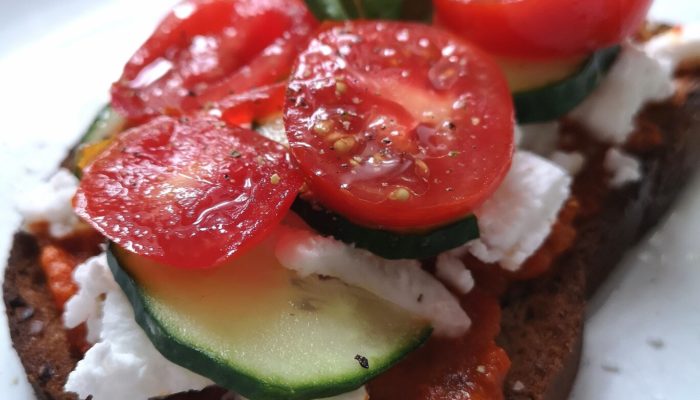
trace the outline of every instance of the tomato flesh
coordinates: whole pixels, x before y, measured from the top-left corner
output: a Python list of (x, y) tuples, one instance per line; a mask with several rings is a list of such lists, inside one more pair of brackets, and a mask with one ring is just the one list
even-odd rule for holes
[(620, 43), (642, 23), (651, 4), (650, 0), (445, 0), (434, 0), (437, 23), (447, 27), (479, 45), (486, 50), (499, 55), (522, 58), (560, 58), (585, 55), (597, 50)]
[(304, 46), (317, 23), (300, 0), (268, 0), (263, 2), (254, 0), (189, 0), (178, 4), (160, 24), (152, 35), (132, 57), (124, 68), (123, 75), (112, 87), (112, 103), (116, 110), (133, 120), (141, 120), (157, 114), (177, 115), (199, 109), (228, 95), (275, 82), (287, 76), (295, 57)]
[(419, 24), (388, 22), (353, 22), (331, 27), (320, 33), (300, 56), (293, 72), (285, 102), (285, 126), (292, 151), (306, 177), (313, 195), (325, 206), (360, 224), (398, 230), (420, 229), (444, 224), (467, 215), (496, 189), (509, 168), (513, 150), (513, 106), (505, 79), (497, 66), (479, 50), (447, 32)]
[(180, 121), (170, 117), (158, 117), (150, 122), (119, 135), (113, 144), (85, 170), (74, 203), (76, 212), (109, 239), (130, 251), (163, 264), (186, 268), (203, 268), (215, 266), (227, 261), (237, 253), (258, 243), (280, 221), (291, 205), (303, 181), (285, 148), (249, 130), (238, 127), (228, 127), (218, 119), (202, 117)]
[(282, 112), (286, 87), (286, 83), (277, 83), (275, 84), (262, 87), (237, 95), (231, 95), (221, 101), (218, 107), (222, 112), (222, 119), (227, 123), (233, 125), (242, 125), (265, 119)]

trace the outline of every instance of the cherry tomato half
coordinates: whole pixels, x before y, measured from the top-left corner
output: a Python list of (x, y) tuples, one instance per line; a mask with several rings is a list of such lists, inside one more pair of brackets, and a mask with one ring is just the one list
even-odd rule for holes
[(444, 25), (490, 52), (501, 55), (522, 58), (558, 58), (588, 54), (592, 51), (617, 44), (634, 31), (642, 23), (653, 0), (434, 0), (437, 22)]
[(255, 121), (262, 120), (281, 113), (283, 109), (284, 100), (284, 96), (286, 89), (286, 83), (276, 83), (276, 84), (260, 87), (250, 91), (236, 95), (228, 96), (219, 102), (218, 107), (222, 113), (222, 118), (227, 124), (236, 125), (249, 124)]
[(73, 204), (77, 213), (108, 238), (128, 250), (163, 264), (187, 268), (204, 268), (219, 265), (238, 253), (258, 243), (280, 221), (291, 205), (303, 180), (284, 147), (249, 130), (238, 127), (231, 128), (215, 118), (199, 117), (184, 121), (168, 117), (158, 117), (146, 124), (120, 134), (109, 148), (85, 170)]
[(176, 115), (198, 109), (233, 93), (239, 93), (255, 87), (272, 83), (286, 77), (297, 54), (306, 44), (317, 23), (304, 4), (298, 0), (187, 0), (176, 6), (160, 24), (152, 35), (132, 57), (124, 68), (123, 75), (112, 87), (112, 103), (116, 110), (133, 120), (140, 120), (157, 114)]
[(513, 106), (506, 82), (498, 66), (479, 50), (446, 31), (424, 25), (393, 22), (352, 22), (331, 27), (320, 33), (300, 56), (293, 72), (285, 103), (285, 126), (292, 151), (306, 176), (312, 192), (323, 205), (360, 224), (396, 230), (411, 230), (441, 225), (465, 216), (488, 197), (501, 182), (510, 165), (513, 149)]

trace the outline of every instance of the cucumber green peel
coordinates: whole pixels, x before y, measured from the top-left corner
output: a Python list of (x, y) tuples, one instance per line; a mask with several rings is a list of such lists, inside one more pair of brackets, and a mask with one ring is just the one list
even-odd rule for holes
[(429, 21), (432, 13), (432, 3), (427, 0), (306, 0), (306, 4), (316, 17), (320, 20), (337, 20), (360, 19), (412, 20)]
[[(106, 139), (122, 131), (126, 128), (127, 122), (125, 118), (113, 110), (111, 106), (108, 104), (101, 108), (79, 141), (79, 146), (88, 145), (96, 143)], [(79, 178), (82, 173), (78, 167), (80, 152), (78, 149), (73, 158), (73, 173)]]
[(303, 279), (276, 263), (272, 246), (261, 246), (238, 257), (229, 265), (205, 270), (184, 270), (161, 266), (125, 252), (112, 245), (108, 254), (109, 268), (133, 307), (136, 320), (159, 352), (172, 362), (210, 379), (219, 385), (254, 400), (297, 400), (325, 398), (352, 391), (389, 368), (427, 339), (432, 330), (428, 322), (362, 289), (347, 285), (338, 280), (311, 276)]
[(584, 100), (600, 83), (613, 64), (620, 52), (620, 45), (596, 51), (575, 74), (560, 81), (540, 88), (519, 92), (513, 94), (517, 121), (522, 124), (544, 122), (558, 119), (572, 110)]
[(370, 228), (358, 225), (341, 216), (316, 206), (307, 201), (297, 198), (292, 206), (292, 210), (296, 213), (312, 228), (322, 234), (332, 236), (341, 241), (365, 249), (386, 259), (425, 259), (433, 257), (443, 252), (457, 247), (471, 240), (479, 238), (479, 231), (476, 217), (471, 215), (445, 226), (439, 227), (425, 232), (415, 233), (399, 233), (381, 229)]
[(124, 129), (126, 125), (126, 119), (112, 109), (112, 107), (108, 104), (101, 108), (80, 140), (80, 144), (91, 144), (103, 140)]

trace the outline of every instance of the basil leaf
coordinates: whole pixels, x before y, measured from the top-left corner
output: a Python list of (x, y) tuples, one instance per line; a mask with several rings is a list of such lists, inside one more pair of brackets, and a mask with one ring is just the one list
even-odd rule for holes
[(329, 19), (334, 20), (345, 20), (350, 18), (341, 0), (306, 0), (306, 3), (312, 13), (321, 21)]
[(365, 0), (357, 2), (363, 4), (364, 10), (365, 18), (370, 19), (400, 19), (402, 7), (404, 2), (411, 2), (411, 0)]
[(430, 0), (305, 0), (307, 5), (314, 15), (320, 20), (376, 19), (389, 19), (387, 20), (405, 19), (429, 21), (432, 9), (432, 4)]

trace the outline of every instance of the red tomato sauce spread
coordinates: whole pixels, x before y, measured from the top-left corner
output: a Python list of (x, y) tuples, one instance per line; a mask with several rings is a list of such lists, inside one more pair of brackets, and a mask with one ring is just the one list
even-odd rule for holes
[(432, 337), (426, 344), (390, 370), (368, 384), (368, 388), (371, 400), (431, 400), (461, 398), (476, 400), (495, 400), (503, 398), (503, 382), (510, 366), (510, 361), (504, 350), (497, 346), (494, 340), (500, 329), (500, 308), (497, 295), (479, 289), (474, 289), (461, 299), (461, 304), (472, 320), (472, 325), (467, 334), (460, 338), (450, 339)]
[[(100, 246), (104, 242), (104, 238), (92, 229), (79, 229), (71, 235), (60, 239), (51, 238), (46, 226), (32, 226), (32, 229), (39, 241), (40, 250), (39, 257), (39, 263), (45, 276), (47, 285), (58, 310), (62, 312), (67, 301), (77, 292), (78, 288), (72, 276), (76, 267), (101, 251)], [(84, 324), (67, 331), (67, 337), (73, 351), (82, 354), (89, 349), (90, 345), (86, 340), (87, 329)]]

